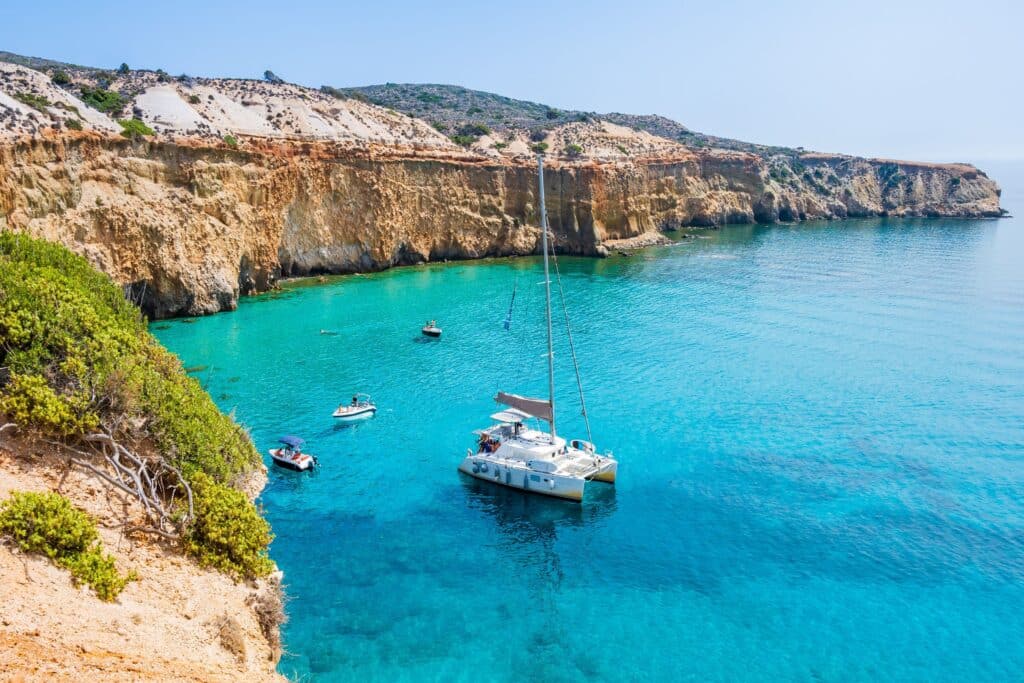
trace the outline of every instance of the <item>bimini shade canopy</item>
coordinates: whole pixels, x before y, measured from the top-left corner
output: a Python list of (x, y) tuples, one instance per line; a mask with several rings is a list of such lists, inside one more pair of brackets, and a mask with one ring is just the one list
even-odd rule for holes
[(521, 396), (502, 392), (498, 392), (494, 400), (529, 416), (536, 417), (551, 422), (552, 420), (552, 405), (548, 400)]
[(280, 437), (279, 442), (289, 447), (296, 448), (301, 447), (305, 443), (303, 439), (299, 437), (291, 435), (287, 435)]
[(490, 418), (498, 422), (505, 423), (522, 423), (525, 419), (529, 419), (531, 416), (524, 412), (514, 408), (510, 408), (491, 415)]

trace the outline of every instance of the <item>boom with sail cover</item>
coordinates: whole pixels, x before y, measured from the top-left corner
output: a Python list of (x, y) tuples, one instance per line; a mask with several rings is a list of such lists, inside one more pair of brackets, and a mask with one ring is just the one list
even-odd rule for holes
[(515, 408), (529, 415), (546, 421), (550, 423), (553, 417), (553, 412), (551, 402), (545, 399), (525, 397), (515, 394), (511, 394), (499, 391), (495, 397), (496, 402)]

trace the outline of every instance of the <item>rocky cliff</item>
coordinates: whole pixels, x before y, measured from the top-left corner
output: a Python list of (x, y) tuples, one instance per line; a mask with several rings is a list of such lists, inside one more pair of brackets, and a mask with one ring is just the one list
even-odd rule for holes
[[(535, 163), (523, 133), (481, 135), (463, 148), (420, 121), (372, 105), (290, 85), (220, 80), (174, 80), (152, 73), (122, 75), (123, 105), (155, 134), (116, 135), (114, 123), (88, 106), (101, 84), (115, 92), (120, 81), (96, 83), (94, 75), (72, 73), (71, 84), (58, 88), (41, 72), (5, 64), (0, 79), (0, 121), (7, 120), (0, 144), (0, 228), (23, 231), (65, 244), (126, 285), (151, 317), (202, 314), (235, 307), (239, 296), (268, 289), (280, 276), (372, 270), (424, 261), (532, 253), (538, 246)], [(862, 216), (1000, 216), (998, 185), (973, 166), (925, 164), (806, 153), (773, 155), (687, 145), (599, 120), (568, 123), (544, 132), (548, 210), (559, 250), (596, 256), (606, 253), (607, 243), (650, 235), (667, 228)]]

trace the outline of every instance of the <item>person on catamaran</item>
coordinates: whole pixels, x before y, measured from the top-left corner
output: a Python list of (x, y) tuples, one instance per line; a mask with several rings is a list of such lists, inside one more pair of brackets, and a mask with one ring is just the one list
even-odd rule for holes
[(352, 398), (351, 405), (352, 407), (356, 407), (358, 404), (358, 396), (354, 395)]

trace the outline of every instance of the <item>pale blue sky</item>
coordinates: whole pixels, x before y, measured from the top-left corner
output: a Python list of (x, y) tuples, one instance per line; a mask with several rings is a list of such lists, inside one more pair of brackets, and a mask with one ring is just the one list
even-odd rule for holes
[(910, 2), (868, 0), (846, 3), (819, 1), (694, 3), (663, 0), (564, 2), (429, 3), (367, 0), (359, 3), (294, 1), (128, 3), (51, 0), (6, 6), (0, 26), (0, 49), (109, 68), (126, 61), (134, 67), (162, 68), (172, 73), (257, 77), (268, 67), (288, 80), (312, 86), (408, 82), (454, 83), (564, 108), (665, 114), (696, 130), (750, 141), (870, 155), (933, 160), (1024, 159), (1024, 1), (995, 0)]

